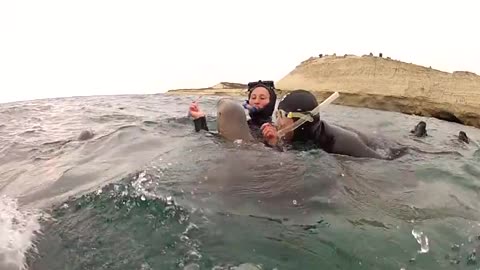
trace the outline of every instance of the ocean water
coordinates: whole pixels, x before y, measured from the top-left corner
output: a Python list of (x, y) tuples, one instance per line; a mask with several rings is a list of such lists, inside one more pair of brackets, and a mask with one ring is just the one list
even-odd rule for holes
[[(0, 104), (0, 269), (16, 270), (97, 269), (347, 269), (480, 269), (476, 254), (480, 246), (479, 192), (480, 188), (480, 151), (476, 143), (480, 133), (477, 129), (434, 119), (373, 110), (331, 105), (321, 115), (326, 121), (358, 129), (378, 140), (411, 146), (415, 149), (397, 159), (389, 161), (355, 158), (328, 154), (320, 150), (279, 152), (263, 146), (230, 143), (204, 132), (194, 133), (193, 123), (187, 116), (188, 104), (196, 97), (159, 95), (75, 97)], [(199, 102), (208, 115), (209, 127), (215, 131), (215, 103), (218, 97), (203, 97)], [(413, 138), (409, 132), (421, 119), (427, 122), (428, 138)], [(461, 143), (455, 137), (461, 129), (473, 140), (470, 144)], [(96, 136), (88, 140), (77, 140), (83, 130), (92, 130)]]

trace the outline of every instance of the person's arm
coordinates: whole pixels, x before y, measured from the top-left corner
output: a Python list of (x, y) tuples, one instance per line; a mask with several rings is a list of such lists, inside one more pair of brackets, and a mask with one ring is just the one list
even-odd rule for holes
[(199, 132), (200, 130), (204, 130), (208, 131), (208, 128), (205, 115), (200, 109), (197, 103), (193, 101), (190, 105), (189, 110), (189, 116), (190, 116), (195, 120), (193, 120), (196, 132)]
[(204, 130), (209, 131), (206, 120), (206, 118), (204, 115), (193, 120), (195, 128), (195, 131), (198, 132), (201, 130)]

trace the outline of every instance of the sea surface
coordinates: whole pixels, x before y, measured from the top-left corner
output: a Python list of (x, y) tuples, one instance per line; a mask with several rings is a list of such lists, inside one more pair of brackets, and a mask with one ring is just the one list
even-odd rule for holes
[[(271, 270), (304, 269), (480, 269), (476, 252), (480, 250), (480, 151), (477, 143), (480, 133), (478, 129), (435, 119), (374, 110), (331, 105), (320, 115), (325, 121), (357, 129), (375, 139), (410, 146), (414, 149), (395, 160), (379, 160), (328, 154), (320, 150), (279, 152), (258, 144), (250, 145), (225, 141), (211, 133), (194, 131), (192, 120), (187, 117), (188, 104), (199, 96), (172, 96), (159, 94), (153, 95), (74, 97), (0, 104), (0, 270), (111, 269), (145, 270), (150, 269), (267, 269)], [(199, 99), (200, 106), (206, 111), (210, 130), (215, 132), (216, 96)], [(429, 137), (414, 138), (409, 131), (421, 120), (426, 121)], [(473, 140), (469, 145), (459, 141), (456, 136), (461, 129)], [(79, 135), (88, 129), (94, 133), (93, 139), (79, 140)]]

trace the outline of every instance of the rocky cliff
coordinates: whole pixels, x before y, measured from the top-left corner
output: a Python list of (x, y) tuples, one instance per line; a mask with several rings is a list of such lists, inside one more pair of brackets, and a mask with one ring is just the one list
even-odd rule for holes
[(339, 91), (340, 97), (333, 103), (350, 106), (354, 106), (428, 116), (470, 125), (480, 127), (480, 76), (470, 72), (458, 72), (448, 73), (430, 68), (385, 58), (370, 56), (359, 57), (350, 55), (345, 57), (331, 56), (319, 58), (311, 58), (303, 62), (283, 78), (275, 84), (277, 88), (286, 91), (297, 89), (305, 89), (314, 92), (320, 101), (335, 91)]

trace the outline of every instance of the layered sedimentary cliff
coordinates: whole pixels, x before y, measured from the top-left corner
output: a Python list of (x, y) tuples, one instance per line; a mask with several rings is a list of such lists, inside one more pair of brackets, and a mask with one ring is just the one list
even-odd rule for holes
[(355, 56), (339, 57), (330, 56), (319, 58), (311, 58), (303, 62), (287, 75), (276, 83), (276, 87), (285, 91), (297, 89), (305, 89), (315, 92), (319, 99), (324, 99), (334, 91), (338, 91), (342, 95), (333, 103), (350, 106), (354, 106), (428, 116), (480, 127), (480, 76), (470, 72), (459, 72), (449, 73), (421, 66), (384, 58), (369, 56), (359, 57)]

